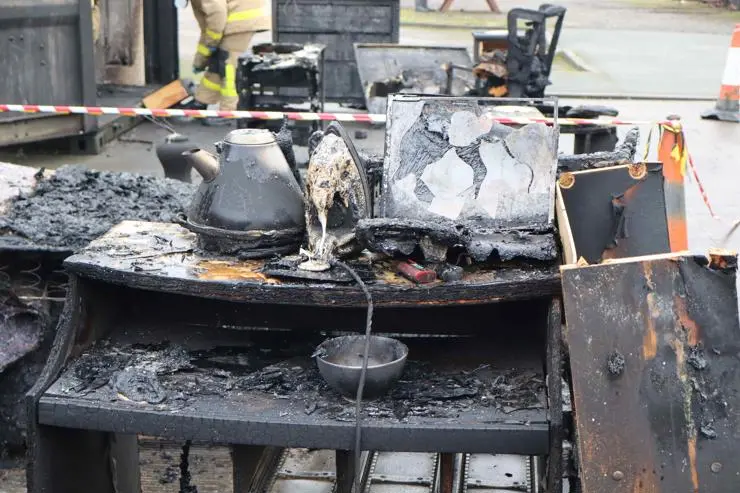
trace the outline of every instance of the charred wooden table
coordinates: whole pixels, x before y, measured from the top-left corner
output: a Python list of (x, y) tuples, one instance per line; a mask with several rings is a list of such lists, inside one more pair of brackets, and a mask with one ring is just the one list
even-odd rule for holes
[[(317, 343), (333, 332), (363, 328), (365, 298), (357, 285), (287, 283), (260, 273), (262, 262), (207, 258), (196, 252), (194, 235), (173, 224), (124, 222), (65, 262), (70, 278), (67, 301), (51, 357), (38, 384), (29, 394), (30, 492), (138, 491), (138, 459), (132, 443), (138, 434), (229, 444), (235, 449), (235, 476), (255, 469), (251, 462), (270, 446), (352, 450), (354, 434), (354, 406), (329, 389), (318, 375), (310, 356)], [(556, 267), (520, 267), (468, 271), (461, 282), (414, 286), (382, 263), (371, 266), (376, 280), (368, 284), (377, 308), (373, 330), (403, 338), (410, 348), (410, 360), (402, 379), (385, 398), (364, 403), (363, 449), (444, 453), (502, 453), (553, 457), (548, 473), (552, 487), (558, 488), (560, 469), (561, 413), (559, 275)], [(432, 331), (445, 337), (420, 337)]]

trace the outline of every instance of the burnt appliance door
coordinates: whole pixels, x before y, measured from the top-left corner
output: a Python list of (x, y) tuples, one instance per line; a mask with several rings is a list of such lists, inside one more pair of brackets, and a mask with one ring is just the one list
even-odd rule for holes
[(582, 257), (589, 263), (596, 263), (608, 259), (665, 253), (670, 251), (662, 169), (662, 165), (656, 162), (644, 165), (628, 165), (562, 174), (558, 182), (559, 197), (562, 201), (557, 207), (566, 214), (560, 216), (560, 231), (565, 250), (575, 251), (575, 259), (565, 259), (571, 263)]
[(740, 415), (736, 412), (740, 405), (740, 373), (737, 362), (740, 345), (736, 286), (737, 256), (726, 252), (711, 252), (699, 255), (676, 253), (617, 260), (612, 263), (582, 267), (566, 265), (561, 272), (567, 327), (565, 331), (572, 379), (582, 489), (583, 493), (684, 492), (721, 493), (737, 490), (740, 462), (736, 459), (740, 450)]

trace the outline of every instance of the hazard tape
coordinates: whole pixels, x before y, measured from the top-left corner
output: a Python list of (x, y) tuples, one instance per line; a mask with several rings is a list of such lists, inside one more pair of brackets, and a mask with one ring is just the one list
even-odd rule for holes
[(708, 196), (704, 187), (700, 179), (691, 154), (688, 154), (688, 162), (698, 189), (701, 195), (702, 199), (708, 210), (710, 214), (713, 219), (719, 219), (719, 216), (716, 215), (710, 203)]
[(302, 121), (335, 121), (369, 123), (385, 123), (385, 115), (341, 113), (284, 112), (199, 110), (187, 109), (154, 109), (127, 107), (101, 107), (34, 105), (0, 104), (0, 112), (40, 113), (45, 114), (73, 114), (99, 116), (104, 115), (116, 115), (134, 117), (141, 117), (145, 116), (165, 118), (172, 117), (215, 118), (271, 120), (280, 120), (285, 119)]
[[(163, 118), (174, 117), (213, 118), (267, 120), (281, 120), (285, 119), (297, 121), (331, 121), (365, 123), (386, 123), (386, 116), (381, 114), (297, 112), (235, 111), (172, 109), (154, 109), (127, 107), (96, 107), (74, 106), (0, 104), (0, 113), (5, 112), (53, 114), (73, 114), (99, 116), (104, 115), (117, 115), (135, 117), (158, 117)], [(603, 125), (623, 126), (621, 125), (640, 126), (650, 125), (651, 129), (648, 135), (646, 148), (645, 161), (650, 145), (653, 129), (656, 125), (667, 126), (672, 131), (683, 131), (680, 126), (676, 127), (676, 122), (670, 120), (658, 121), (627, 120), (612, 118), (589, 119), (559, 118), (557, 124), (567, 126)], [(505, 125), (524, 125), (534, 123), (553, 124), (555, 120), (551, 118), (504, 117), (488, 115), (491, 120)], [(691, 156), (687, 154), (688, 162), (704, 202), (713, 218), (718, 218), (715, 214), (699, 177)]]
[[(179, 109), (156, 109), (120, 107), (92, 107), (76, 106), (0, 104), (0, 112), (38, 113), (47, 114), (74, 114), (98, 116), (105, 115), (117, 115), (135, 117), (147, 116), (165, 118), (174, 117), (244, 119), (265, 120), (280, 120), (285, 119), (297, 121), (331, 121), (365, 123), (386, 123), (386, 116), (382, 114), (345, 113), (292, 112), (248, 111), (230, 111)], [(564, 126), (607, 125), (629, 125), (633, 126), (652, 125), (671, 122), (663, 122), (632, 120), (626, 120), (611, 118), (592, 119), (558, 118), (557, 123)], [(507, 125), (524, 125), (534, 123), (553, 124), (555, 120), (551, 118), (536, 118), (489, 116), (492, 121)]]

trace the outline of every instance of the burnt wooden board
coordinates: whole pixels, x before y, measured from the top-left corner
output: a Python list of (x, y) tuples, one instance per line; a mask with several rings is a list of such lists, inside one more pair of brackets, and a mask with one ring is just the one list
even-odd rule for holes
[(569, 346), (580, 457), (581, 478), (584, 493), (627, 492), (675, 493), (680, 492), (724, 493), (737, 490), (740, 473), (740, 335), (735, 284), (737, 263), (736, 256), (718, 253), (704, 256), (674, 254), (626, 259), (596, 266), (563, 268), (563, 289), (567, 324), (566, 339)]
[[(176, 224), (124, 221), (65, 261), (65, 268), (80, 276), (135, 288), (253, 303), (304, 305), (330, 305), (336, 307), (366, 306), (366, 298), (358, 286), (320, 283), (287, 282), (267, 276), (260, 272), (265, 262), (261, 260), (239, 261), (234, 259), (204, 256), (196, 251), (196, 236)], [(496, 302), (550, 297), (559, 293), (559, 274), (554, 267), (539, 268), (511, 267), (492, 269), (468, 269), (462, 281), (417, 285), (397, 275), (393, 264), (379, 262), (373, 266), (376, 281), (369, 286), (376, 306), (446, 305)]]

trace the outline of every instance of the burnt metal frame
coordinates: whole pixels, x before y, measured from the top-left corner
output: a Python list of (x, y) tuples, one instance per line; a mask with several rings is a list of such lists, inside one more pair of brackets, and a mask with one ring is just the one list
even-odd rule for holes
[(166, 84), (179, 78), (178, 12), (173, 2), (156, 0), (144, 0), (144, 27), (146, 71), (146, 84)]
[[(507, 13), (508, 35), (508, 45), (507, 66), (509, 74), (508, 85), (510, 97), (520, 97), (526, 94), (525, 88), (528, 83), (532, 58), (537, 56), (544, 57), (545, 69), (545, 76), (549, 77), (566, 11), (565, 8), (548, 4), (542, 4), (537, 10), (519, 9), (512, 9)], [(533, 25), (529, 28), (526, 43), (520, 43), (517, 21), (521, 19), (528, 20)], [(546, 35), (546, 20), (552, 17), (557, 18), (552, 39), (547, 44)], [(540, 93), (527, 95), (531, 97), (544, 97), (544, 90)]]
[[(395, 44), (399, 44), (400, 34), (400, 0), (379, 0), (392, 8), (392, 16), (390, 30), (390, 43)], [(272, 0), (272, 41), (276, 43), (285, 42), (280, 37), (280, 30), (278, 24), (278, 11), (280, 7), (286, 3), (300, 1), (302, 0)], [(328, 100), (332, 102), (347, 104), (365, 104), (364, 95), (361, 93), (358, 95), (337, 98), (329, 95)], [(315, 0), (314, 4), (346, 4), (350, 5), (362, 2), (366, 4), (371, 3), (366, 0), (342, 0), (341, 2), (334, 0)], [(338, 30), (330, 33), (335, 35), (342, 32)], [(320, 33), (301, 33), (307, 35)], [(351, 62), (356, 64), (356, 60)], [(324, 94), (323, 99), (327, 99)], [(322, 67), (322, 74), (324, 72)]]
[[(27, 395), (29, 459), (27, 469), (29, 492), (77, 491), (87, 489), (108, 493), (129, 493), (135, 486), (126, 489), (137, 465), (131, 458), (136, 433), (164, 434), (179, 439), (203, 439), (211, 441), (218, 436), (240, 437), (240, 442), (261, 441), (260, 445), (237, 445), (257, 452), (265, 445), (336, 448), (339, 443), (350, 449), (353, 437), (353, 426), (318, 427), (309, 434), (308, 428), (298, 429), (290, 425), (255, 421), (250, 424), (240, 419), (208, 423), (202, 416), (192, 416), (175, 427), (167, 416), (144, 411), (135, 416), (129, 413), (121, 417), (115, 408), (91, 407), (86, 411), (77, 405), (76, 409), (64, 408), (70, 402), (55, 404), (52, 398), (42, 398), (44, 393), (58, 377), (65, 364), (84, 346), (103, 336), (98, 333), (108, 320), (116, 317), (114, 290), (120, 288), (72, 274), (66, 302), (50, 357), (37, 383)], [(366, 434), (368, 448), (382, 450), (402, 448), (411, 451), (427, 451), (432, 448), (442, 452), (493, 452), (543, 455), (551, 458), (547, 472), (548, 491), (560, 491), (562, 479), (562, 425), (561, 376), (562, 360), (560, 344), (561, 319), (559, 298), (552, 298), (548, 312), (547, 346), (543, 354), (543, 364), (547, 373), (548, 423), (523, 426), (503, 424), (490, 428), (487, 434), (474, 427), (454, 427), (442, 432), (447, 437), (445, 446), (431, 445), (442, 437), (436, 430), (414, 436), (399, 432), (404, 426), (375, 427), (375, 432)], [(241, 464), (242, 482), (251, 465)], [(123, 466), (112, 471), (109, 462), (113, 459)], [(71, 440), (78, 444), (72, 452), (67, 445)], [(167, 423), (171, 426), (164, 432)]]
[[(326, 46), (320, 52), (317, 73), (307, 70), (305, 71), (307, 84), (288, 84), (276, 86), (264, 86), (276, 90), (275, 94), (271, 96), (263, 96), (262, 92), (264, 88), (260, 85), (260, 92), (254, 92), (254, 83), (259, 84), (259, 80), (251, 83), (248, 68), (239, 60), (237, 82), (239, 86), (239, 109), (248, 111), (257, 109), (269, 111), (271, 110), (284, 111), (284, 105), (297, 102), (303, 102), (307, 99), (310, 105), (310, 112), (324, 112), (326, 99), (325, 90), (325, 54)], [(301, 88), (307, 88), (309, 93), (306, 99), (294, 96), (280, 95), (278, 90), (282, 87)], [(313, 121), (308, 124), (312, 132), (323, 128), (323, 122)], [(248, 128), (248, 123), (243, 119), (238, 119), (237, 124), (238, 128)], [(259, 100), (270, 101), (261, 104)]]

